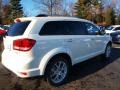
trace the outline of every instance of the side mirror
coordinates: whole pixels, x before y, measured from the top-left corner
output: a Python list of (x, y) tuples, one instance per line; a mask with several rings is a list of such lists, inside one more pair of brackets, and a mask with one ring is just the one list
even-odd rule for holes
[(0, 28), (0, 36), (6, 36), (4, 35), (8, 32), (5, 30), (1, 30)]
[(104, 29), (100, 29), (99, 31), (101, 35), (104, 35), (106, 33)]

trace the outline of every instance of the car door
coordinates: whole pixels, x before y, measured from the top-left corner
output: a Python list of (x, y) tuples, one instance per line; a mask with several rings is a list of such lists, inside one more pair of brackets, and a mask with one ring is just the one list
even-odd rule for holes
[(94, 55), (101, 54), (99, 53), (103, 52), (105, 43), (104, 36), (105, 35), (100, 35), (100, 31), (98, 27), (97, 29), (97, 26), (91, 23), (86, 22), (84, 23), (85, 25), (89, 35), (88, 36), (89, 40), (90, 39), (89, 43), (90, 47), (89, 50), (90, 48), (90, 54), (94, 56)]
[(69, 32), (67, 36), (65, 42), (66, 40), (67, 45), (71, 51), (73, 59), (73, 62), (74, 64), (80, 62), (84, 60), (86, 60), (86, 56), (89, 54), (89, 50), (87, 49), (89, 49), (88, 45), (89, 47), (88, 39), (86, 38), (87, 30), (86, 32), (83, 26), (82, 27), (82, 22), (78, 21), (67, 21), (69, 22), (65, 22), (65, 23), (69, 30)]

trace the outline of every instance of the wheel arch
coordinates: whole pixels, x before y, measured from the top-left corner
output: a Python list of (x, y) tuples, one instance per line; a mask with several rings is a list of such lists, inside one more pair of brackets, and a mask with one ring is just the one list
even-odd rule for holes
[[(48, 64), (50, 63), (53, 58), (60, 56), (67, 58), (68, 61), (71, 66), (72, 64), (72, 59), (70, 55), (70, 52), (60, 49), (58, 50), (60, 51), (53, 50), (48, 53), (44, 56), (40, 62), (40, 63), (39, 67), (41, 71), (40, 72), (41, 75), (44, 75)], [(56, 52), (55, 53), (55, 51), (56, 51)], [(53, 52), (54, 52), (54, 53), (53, 54)]]
[(109, 43), (112, 47), (112, 42), (110, 40), (107, 44), (108, 45)]
[(112, 46), (112, 42), (110, 41), (108, 42), (107, 42), (105, 47), (104, 48), (104, 54), (106, 49), (106, 48), (108, 45)]

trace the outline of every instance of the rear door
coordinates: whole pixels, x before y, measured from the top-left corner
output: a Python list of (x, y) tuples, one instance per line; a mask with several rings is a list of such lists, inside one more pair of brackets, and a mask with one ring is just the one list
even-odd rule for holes
[(82, 23), (83, 22), (77, 21), (70, 21), (65, 23), (69, 30), (68, 37), (67, 35), (68, 38), (66, 40), (67, 46), (71, 49), (73, 58), (74, 58), (74, 63), (77, 63), (82, 61), (86, 59), (88, 54), (89, 54), (89, 44), (87, 36), (87, 32)]

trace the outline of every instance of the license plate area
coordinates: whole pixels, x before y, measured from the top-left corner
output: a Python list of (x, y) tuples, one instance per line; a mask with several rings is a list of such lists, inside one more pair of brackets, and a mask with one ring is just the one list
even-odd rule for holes
[(4, 40), (4, 49), (11, 51), (12, 50), (12, 46), (10, 45), (12, 45), (12, 41), (8, 39), (9, 40), (5, 39)]

